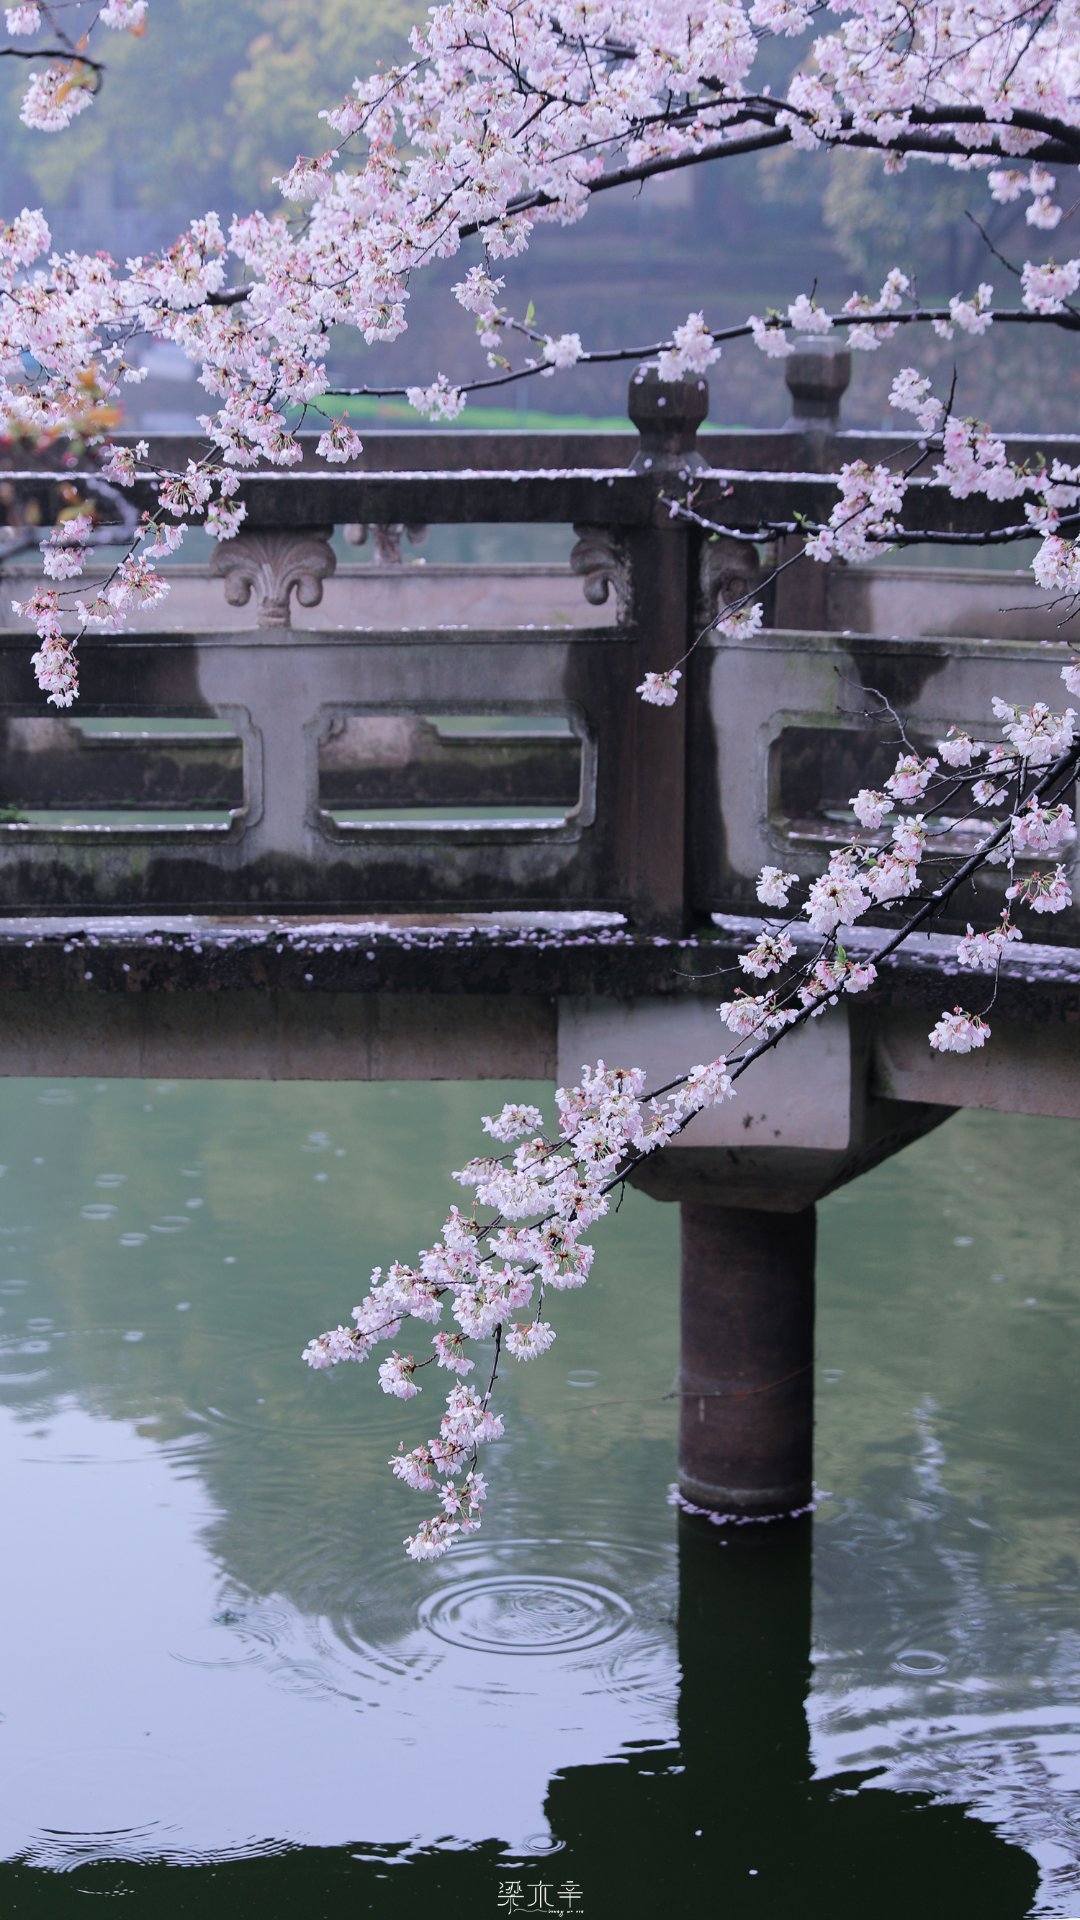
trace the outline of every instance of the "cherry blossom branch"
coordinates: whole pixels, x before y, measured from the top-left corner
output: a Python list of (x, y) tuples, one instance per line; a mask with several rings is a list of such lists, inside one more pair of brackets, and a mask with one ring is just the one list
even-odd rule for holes
[[(862, 326), (950, 325), (953, 318), (949, 306), (938, 306), (896, 312), (874, 309), (859, 314), (822, 310), (822, 328), (852, 329)], [(674, 350), (674, 341), (669, 338), (643, 346), (583, 349), (566, 364), (570, 367), (648, 362)], [(1080, 314), (1070, 309), (1061, 313), (1044, 313), (1021, 309), (993, 307), (985, 310), (988, 320), (1003, 325), (1052, 325), (1067, 331), (1080, 331)], [(457, 393), (469, 395), (515, 384), (523, 380), (550, 375), (555, 370), (552, 360), (535, 362), (494, 375), (454, 382)], [(407, 398), (409, 386), (336, 385), (326, 388), (326, 398)], [(748, 322), (706, 330), (715, 346), (753, 337), (755, 328)], [(804, 331), (788, 318), (779, 317), (769, 323), (770, 331), (792, 336)]]
[(102, 75), (106, 70), (105, 63), (91, 58), (87, 53), (78, 51), (70, 47), (47, 47), (20, 48), (9, 46), (0, 47), (0, 58), (10, 58), (24, 60), (53, 59), (86, 67)]
[[(981, 749), (953, 728), (938, 749), (960, 773), (985, 750), (988, 775), (1015, 778), (1015, 811), (996, 824), (863, 960), (849, 959), (839, 938), (842, 924), (856, 921), (872, 903), (873, 877), (892, 865), (907, 876), (873, 894), (884, 905), (899, 893), (913, 894), (926, 816), (897, 821), (893, 854), (854, 845), (831, 856), (828, 873), (812, 884), (805, 910), (811, 932), (825, 933), (817, 952), (794, 974), (784, 992), (726, 1005), (719, 1012), (742, 1042), (736, 1053), (680, 1074), (648, 1096), (638, 1070), (585, 1069), (579, 1086), (557, 1093), (561, 1124), (557, 1142), (536, 1136), (540, 1110), (511, 1104), (484, 1125), (497, 1141), (522, 1141), (511, 1156), (470, 1162), (456, 1177), (497, 1210), (486, 1225), (451, 1210), (442, 1241), (422, 1255), (419, 1270), (394, 1266), (385, 1280), (376, 1269), (371, 1294), (354, 1312), (355, 1329), (337, 1328), (310, 1343), (303, 1357), (316, 1368), (365, 1358), (378, 1336), (394, 1337), (404, 1317), (435, 1320), (448, 1293), (462, 1333), (434, 1335), (435, 1360), (456, 1375), (473, 1370), (461, 1338), (496, 1337), (489, 1381), (484, 1397), (458, 1384), (449, 1393), (438, 1436), (389, 1462), (397, 1478), (419, 1491), (439, 1488), (440, 1511), (404, 1543), (412, 1559), (434, 1558), (480, 1525), (488, 1484), (476, 1471), (479, 1443), (501, 1437), (504, 1422), (490, 1404), (504, 1348), (523, 1361), (547, 1350), (556, 1334), (540, 1317), (546, 1287), (576, 1287), (586, 1281), (592, 1256), (579, 1234), (608, 1209), (608, 1199), (657, 1147), (668, 1146), (704, 1107), (731, 1095), (739, 1078), (784, 1037), (824, 1011), (844, 991), (863, 991), (873, 983), (878, 966), (934, 919), (978, 870), (1007, 852), (1008, 898), (1053, 912), (1069, 901), (1062, 871), (1014, 880), (1018, 847), (1059, 845), (1073, 818), (1061, 797), (1074, 785), (1080, 756), (1073, 712), (1056, 716), (1043, 705), (1024, 710), (993, 702), (1009, 747)], [(940, 1018), (929, 1038), (939, 1050), (967, 1051), (983, 1046), (990, 1032), (984, 1016), (956, 1009)], [(960, 941), (960, 963), (1000, 975), (1004, 945), (1020, 937), (1006, 910), (996, 930)], [(765, 978), (795, 957), (795, 943), (766, 922), (739, 967)], [(906, 747), (886, 788), (899, 799), (923, 796), (939, 763), (913, 754), (895, 715)], [(431, 1363), (394, 1351), (378, 1370), (383, 1390), (404, 1400), (416, 1396), (416, 1373)], [(765, 867), (757, 891), (764, 905), (783, 904), (796, 878)], [(530, 1301), (538, 1277), (541, 1291), (532, 1323), (510, 1324), (512, 1310)], [(852, 802), (861, 821), (865, 800), (890, 809), (888, 796), (862, 793)], [(1079, 661), (1063, 670), (1070, 691), (1080, 691)], [(505, 1223), (540, 1215), (533, 1227)]]

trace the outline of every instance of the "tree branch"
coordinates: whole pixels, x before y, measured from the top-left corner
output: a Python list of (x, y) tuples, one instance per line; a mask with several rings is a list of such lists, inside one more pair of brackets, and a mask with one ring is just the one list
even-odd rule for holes
[(0, 58), (7, 57), (24, 60), (40, 60), (62, 61), (69, 64), (86, 66), (100, 75), (104, 75), (106, 68), (103, 62), (93, 59), (89, 55), (64, 48), (51, 47), (18, 48), (9, 46), (0, 48)]

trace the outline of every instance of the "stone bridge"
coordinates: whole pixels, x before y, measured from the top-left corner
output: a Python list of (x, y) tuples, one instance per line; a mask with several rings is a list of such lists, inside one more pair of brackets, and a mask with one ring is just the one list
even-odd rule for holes
[[(794, 558), (765, 591), (766, 625), (749, 639), (706, 635), (685, 664), (684, 699), (660, 713), (634, 695), (643, 672), (674, 664), (722, 607), (795, 551), (792, 539), (752, 540), (766, 522), (828, 515), (840, 462), (898, 454), (906, 437), (841, 427), (848, 355), (807, 346), (785, 363), (792, 418), (776, 431), (706, 431), (707, 388), (634, 376), (627, 434), (372, 433), (358, 471), (251, 472), (241, 482), (249, 516), (238, 538), (173, 571), (174, 591), (140, 630), (91, 635), (80, 646), (83, 693), (72, 717), (47, 714), (33, 682), (25, 630), (0, 629), (0, 1073), (330, 1079), (576, 1079), (582, 1060), (634, 1061), (660, 1080), (724, 1047), (715, 1007), (755, 918), (754, 878), (766, 861), (809, 877), (850, 829), (847, 796), (884, 776), (897, 752), (884, 700), (901, 710), (916, 742), (932, 741), (952, 719), (985, 732), (991, 698), (1059, 701), (1063, 634), (1026, 573), (999, 567), (974, 537), (1006, 525), (1016, 506), (954, 501), (931, 479), (913, 481), (907, 523), (972, 541), (973, 566), (935, 565), (933, 548), (857, 569)], [(808, 1025), (755, 1068), (735, 1102), (699, 1120), (638, 1178), (652, 1195), (682, 1206), (683, 1338), (681, 1482), (688, 1499), (713, 1510), (769, 1515), (806, 1505), (811, 1485), (814, 1206), (817, 1200), (964, 1106), (1080, 1116), (1080, 913), (1075, 909), (1005, 956), (986, 1053), (936, 1058), (925, 1037), (943, 1003), (987, 996), (956, 967), (956, 938), (982, 901), (982, 881), (883, 968), (875, 992)], [(51, 516), (70, 471), (4, 475), (11, 520)], [(1080, 459), (1080, 441), (1017, 437), (1010, 453)], [(670, 509), (690, 492), (695, 509), (733, 531), (712, 541)], [(5, 609), (34, 563), (15, 552), (5, 565)], [(196, 446), (177, 438), (154, 446), (155, 461), (181, 466)], [(957, 823), (951, 850), (970, 848), (970, 830)]]

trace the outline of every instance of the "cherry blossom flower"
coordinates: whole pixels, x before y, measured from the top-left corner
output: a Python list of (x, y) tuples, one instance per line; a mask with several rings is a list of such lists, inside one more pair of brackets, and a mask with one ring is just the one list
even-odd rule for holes
[(736, 992), (733, 1000), (722, 1004), (718, 1010), (722, 1021), (732, 1033), (741, 1039), (753, 1037), (786, 1025), (795, 1017), (794, 1011), (779, 1007), (774, 993), (756, 996), (746, 994), (741, 989)]
[(875, 790), (863, 788), (851, 799), (850, 804), (857, 819), (864, 828), (871, 830), (879, 828), (887, 814), (893, 811), (894, 802), (885, 794)]
[(168, 593), (168, 583), (158, 575), (151, 562), (143, 556), (131, 554), (120, 563), (110, 584), (106, 587), (104, 596), (113, 611), (121, 611), (131, 605), (151, 606)]
[(843, 856), (839, 859), (834, 855), (828, 871), (810, 885), (805, 913), (811, 931), (817, 935), (833, 934), (840, 925), (853, 925), (869, 907), (871, 897), (859, 876), (848, 867)]
[[(1044, 590), (1065, 593), (1080, 592), (1080, 553), (1076, 541), (1048, 532), (1032, 562), (1032, 570), (1038, 583)], [(1080, 692), (1080, 688), (1067, 680), (1071, 692)], [(1063, 669), (1063, 679), (1070, 669)]]
[(877, 979), (877, 967), (872, 963), (848, 959), (845, 965), (843, 984), (844, 990), (853, 994), (868, 990)]
[(126, 31), (137, 33), (143, 29), (148, 9), (148, 0), (107, 0), (107, 4), (102, 6), (98, 15), (101, 24), (115, 31)]
[(967, 769), (978, 756), (981, 749), (971, 738), (967, 732), (953, 725), (949, 729), (946, 737), (936, 743), (939, 756), (949, 767), (956, 769)]
[(939, 763), (936, 757), (921, 758), (912, 752), (899, 755), (893, 774), (885, 782), (885, 791), (897, 800), (909, 800), (922, 798), (925, 794)]
[(971, 1014), (958, 1007), (951, 1012), (942, 1014), (929, 1036), (930, 1045), (937, 1051), (965, 1054), (983, 1047), (990, 1035), (990, 1027), (981, 1016)]
[(205, 523), (207, 532), (219, 542), (234, 538), (247, 515), (245, 503), (219, 499), (211, 502), (206, 510)]
[(977, 971), (994, 972), (1008, 944), (1022, 940), (1021, 931), (1005, 915), (995, 927), (976, 932), (969, 922), (964, 937), (958, 942), (956, 958), (960, 966)]
[(786, 908), (791, 887), (797, 884), (798, 876), (793, 873), (788, 873), (775, 866), (762, 866), (756, 885), (757, 899), (764, 905), (776, 908)]
[(787, 357), (795, 351), (795, 344), (787, 334), (782, 317), (778, 315), (759, 316), (751, 315), (747, 321), (755, 347), (768, 358), (778, 358)]
[(85, 541), (93, 529), (93, 520), (89, 515), (79, 514), (56, 524), (42, 550), (43, 571), (50, 577), (59, 580), (76, 577), (82, 573), (86, 557)]
[(1041, 265), (1025, 261), (1021, 274), (1023, 304), (1028, 311), (1040, 314), (1059, 313), (1080, 285), (1080, 256), (1058, 265), (1051, 261)]
[(483, 1129), (499, 1142), (508, 1143), (535, 1132), (543, 1128), (543, 1114), (535, 1105), (519, 1103), (507, 1103), (497, 1116), (487, 1116), (482, 1120)]
[(993, 296), (993, 287), (985, 282), (980, 284), (973, 296), (968, 300), (954, 294), (949, 301), (949, 321), (937, 320), (932, 322), (935, 333), (947, 340), (952, 340), (955, 329), (976, 336), (985, 332), (992, 323), (991, 307)]
[(39, 131), (58, 132), (65, 128), (91, 104), (92, 95), (85, 77), (90, 70), (76, 66), (56, 65), (30, 75), (20, 111), (20, 118), (26, 126)]
[(759, 979), (764, 979), (780, 971), (794, 957), (796, 950), (794, 943), (786, 933), (773, 934), (762, 931), (751, 948), (739, 956), (739, 964), (743, 971)]
[(581, 359), (584, 351), (579, 334), (575, 332), (562, 334), (556, 338), (548, 337), (544, 343), (544, 358), (550, 365), (552, 370), (562, 370), (572, 366)]
[(438, 1366), (459, 1375), (466, 1375), (474, 1370), (475, 1362), (465, 1354), (462, 1335), (458, 1333), (449, 1334), (440, 1330), (434, 1337), (433, 1342)]
[(1072, 905), (1073, 897), (1071, 887), (1067, 879), (1064, 866), (1059, 864), (1051, 872), (1036, 872), (1006, 888), (1006, 898), (1030, 907), (1035, 913), (1055, 913), (1065, 910)]
[(485, 266), (475, 265), (470, 267), (463, 280), (454, 284), (452, 291), (460, 305), (485, 321), (498, 310), (498, 296), (505, 287), (504, 279), (491, 276)]
[(877, 557), (884, 549), (883, 540), (896, 530), (896, 515), (902, 508), (906, 484), (902, 477), (880, 463), (872, 468), (864, 461), (858, 460), (842, 465), (839, 477), (840, 496), (830, 516), (828, 524), (807, 541), (805, 551), (810, 558), (823, 562), (838, 558), (854, 562)]
[(719, 357), (720, 351), (705, 324), (703, 312), (689, 314), (687, 320), (673, 330), (672, 347), (659, 354), (657, 364), (661, 380), (669, 382), (704, 373)]
[(898, 410), (914, 414), (924, 432), (931, 433), (940, 425), (944, 412), (943, 404), (932, 394), (930, 377), (920, 375), (916, 369), (909, 367), (901, 370), (893, 380), (889, 396), (890, 405)]
[(316, 157), (298, 156), (286, 175), (273, 178), (273, 183), (278, 189), (283, 199), (295, 202), (314, 201), (330, 191), (332, 184), (331, 172), (333, 156), (328, 152)]
[(460, 1529), (450, 1518), (438, 1517), (422, 1522), (415, 1535), (407, 1537), (404, 1543), (409, 1558), (418, 1562), (428, 1561), (439, 1557), (448, 1551)]
[(916, 862), (905, 858), (895, 850), (887, 850), (876, 857), (865, 873), (865, 886), (872, 900), (879, 905), (905, 897), (913, 891), (917, 883), (918, 869)]
[[(638, 1070), (586, 1065), (577, 1085), (556, 1091), (560, 1130), (555, 1142), (520, 1137), (521, 1124), (540, 1119), (538, 1110), (513, 1102), (491, 1119), (489, 1130), (520, 1139), (509, 1164), (481, 1157), (457, 1175), (499, 1211), (486, 1229), (452, 1207), (436, 1244), (422, 1253), (415, 1267), (398, 1263), (372, 1272), (369, 1292), (353, 1312), (354, 1328), (337, 1327), (309, 1343), (302, 1358), (317, 1371), (346, 1360), (364, 1360), (380, 1341), (394, 1341), (406, 1316), (430, 1319), (448, 1294), (459, 1331), (433, 1335), (433, 1358), (437, 1366), (462, 1376), (475, 1368), (465, 1342), (497, 1337), (512, 1358), (536, 1358), (551, 1346), (556, 1330), (537, 1314), (528, 1322), (513, 1317), (531, 1302), (535, 1277), (554, 1293), (578, 1288), (588, 1279), (593, 1250), (579, 1236), (608, 1210), (607, 1191), (630, 1153), (651, 1153), (671, 1140), (693, 1115), (734, 1092), (723, 1057), (694, 1067), (667, 1092), (644, 1103), (644, 1075)], [(421, 1492), (438, 1483), (442, 1511), (410, 1537), (413, 1558), (447, 1550), (456, 1535), (441, 1524), (449, 1518), (458, 1532), (476, 1531), (487, 1486), (471, 1465), (478, 1447), (503, 1436), (504, 1417), (490, 1406), (491, 1387), (485, 1395), (459, 1380), (448, 1393), (438, 1432), (421, 1446), (399, 1450), (389, 1463), (396, 1478)], [(378, 1367), (383, 1391), (402, 1400), (416, 1397), (418, 1362), (394, 1348)], [(507, 1204), (526, 1207), (536, 1224), (517, 1225), (507, 1218)]]
[(146, 459), (149, 452), (149, 443), (143, 439), (133, 444), (110, 446), (103, 470), (105, 477), (113, 483), (123, 486), (133, 485), (137, 477), (137, 465)]
[(189, 461), (184, 474), (169, 475), (162, 480), (158, 490), (159, 503), (165, 511), (178, 518), (194, 516), (201, 512), (211, 496), (213, 485), (212, 477), (193, 461)]
[(56, 632), (43, 635), (41, 647), (32, 655), (31, 661), (38, 685), (47, 696), (49, 704), (62, 708), (71, 707), (78, 695), (79, 686), (77, 661), (73, 643)]
[(672, 669), (665, 672), (647, 672), (642, 682), (638, 684), (636, 690), (644, 703), (660, 707), (672, 707), (676, 702), (678, 684), (682, 678), (681, 670)]
[(1062, 713), (1056, 713), (1043, 702), (1037, 702), (1027, 709), (1013, 705), (995, 696), (992, 701), (992, 709), (996, 718), (1002, 722), (1002, 732), (1022, 758), (1033, 768), (1047, 766), (1071, 745), (1076, 736), (1076, 712), (1071, 708)]
[(327, 431), (320, 435), (316, 445), (317, 454), (331, 463), (345, 463), (358, 457), (363, 450), (363, 441), (344, 417), (338, 416)]
[(400, 1451), (388, 1462), (395, 1477), (402, 1481), (414, 1491), (430, 1491), (435, 1485), (433, 1457), (429, 1449), (423, 1446), (418, 1446), (408, 1452)]
[(412, 1356), (402, 1356), (395, 1351), (381, 1363), (378, 1371), (379, 1383), (384, 1393), (404, 1400), (412, 1398), (420, 1392), (420, 1388), (413, 1378), (416, 1368), (416, 1363)]
[(555, 1331), (548, 1322), (535, 1321), (531, 1323), (512, 1323), (506, 1329), (505, 1340), (508, 1351), (519, 1361), (526, 1361), (547, 1351), (556, 1338)]
[(463, 411), (466, 403), (466, 395), (450, 382), (445, 375), (439, 374), (428, 387), (411, 386), (407, 390), (407, 397), (410, 405), (429, 419), (452, 421)]
[(800, 294), (788, 308), (788, 318), (793, 328), (798, 332), (813, 334), (822, 334), (831, 330), (833, 323), (828, 313), (818, 306), (816, 302), (804, 294)]
[(1072, 808), (1063, 802), (1046, 808), (1034, 800), (1029, 800), (1010, 822), (1011, 843), (1014, 851), (1041, 854), (1050, 852), (1073, 840), (1076, 836)]
[(764, 617), (764, 609), (758, 601), (743, 608), (720, 609), (713, 623), (713, 631), (722, 637), (745, 639), (762, 628)]

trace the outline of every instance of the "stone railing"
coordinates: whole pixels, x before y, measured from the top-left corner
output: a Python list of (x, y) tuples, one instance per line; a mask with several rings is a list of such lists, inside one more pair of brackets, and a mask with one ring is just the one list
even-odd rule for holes
[[(765, 591), (766, 627), (749, 641), (707, 636), (687, 662), (683, 700), (660, 714), (635, 697), (643, 672), (672, 665), (725, 605), (763, 577), (775, 555), (744, 539), (709, 540), (670, 511), (674, 497), (743, 534), (797, 513), (826, 516), (842, 461), (899, 452), (905, 438), (839, 428), (847, 355), (804, 350), (784, 365), (794, 412), (786, 428), (750, 433), (700, 432), (708, 402), (704, 382), (664, 388), (648, 373), (630, 384), (632, 434), (372, 434), (356, 473), (318, 466), (244, 475), (245, 529), (203, 564), (175, 569), (173, 592), (141, 630), (88, 636), (81, 645), (82, 696), (73, 716), (51, 716), (33, 684), (26, 631), (0, 631), (0, 907), (10, 913), (270, 913), (593, 910), (663, 933), (721, 914), (753, 911), (753, 877), (765, 860), (810, 873), (828, 844), (848, 832), (847, 795), (884, 774), (896, 747), (884, 700), (903, 713), (917, 741), (930, 741), (951, 719), (985, 731), (990, 697), (1058, 699), (1061, 631), (1027, 574), (985, 566), (817, 566), (798, 558)], [(426, 529), (500, 527), (508, 556), (519, 527), (565, 542), (562, 562), (441, 563), (424, 555)], [(914, 481), (905, 519), (916, 528), (974, 533), (999, 527), (1016, 509), (953, 500), (932, 480)], [(6, 478), (47, 519), (50, 493), (73, 476), (32, 472)], [(195, 445), (177, 437), (154, 448), (156, 460), (182, 465)], [(1077, 921), (1060, 915), (1045, 937), (1077, 944)], [(30, 561), (8, 562), (4, 605)], [(1076, 462), (1080, 440), (1037, 446)]]

